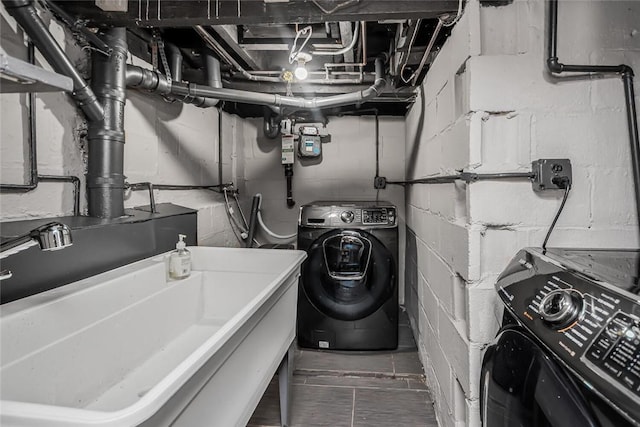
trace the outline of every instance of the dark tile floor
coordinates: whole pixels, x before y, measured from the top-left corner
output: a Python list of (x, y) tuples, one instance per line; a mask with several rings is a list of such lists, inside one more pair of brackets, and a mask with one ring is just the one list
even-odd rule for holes
[[(418, 358), (416, 346), (407, 321), (403, 314), (400, 321), (398, 350), (391, 352), (336, 352), (296, 349), (292, 393), (292, 426), (373, 427), (421, 426), (437, 427), (431, 396), (424, 382), (422, 366)], [(250, 427), (279, 426), (279, 406), (278, 383), (275, 379), (270, 385), (249, 423)]]

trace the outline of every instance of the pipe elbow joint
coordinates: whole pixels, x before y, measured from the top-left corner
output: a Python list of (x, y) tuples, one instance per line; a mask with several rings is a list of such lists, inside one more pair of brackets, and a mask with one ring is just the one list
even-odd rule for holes
[(628, 65), (624, 64), (623, 63), (620, 67), (622, 76), (627, 76), (631, 78), (635, 77), (634, 76), (634, 73), (633, 68)]
[(550, 73), (559, 73), (563, 72), (564, 68), (563, 64), (559, 62), (558, 58), (556, 57), (549, 57), (546, 62), (547, 63), (547, 67)]

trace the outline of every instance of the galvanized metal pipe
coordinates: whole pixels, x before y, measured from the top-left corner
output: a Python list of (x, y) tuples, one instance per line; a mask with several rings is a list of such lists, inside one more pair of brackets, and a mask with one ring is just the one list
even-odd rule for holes
[(112, 28), (103, 33), (103, 40), (112, 48), (112, 54), (108, 57), (101, 55), (92, 55), (92, 85), (100, 101), (104, 107), (104, 120), (89, 123), (88, 136), (89, 146), (87, 183), (89, 210), (89, 216), (103, 218), (116, 218), (124, 215), (124, 145), (125, 141), (124, 122), (124, 109), (126, 101), (126, 61), (128, 51), (125, 28)]
[(72, 78), (74, 89), (71, 95), (86, 115), (89, 121), (100, 121), (104, 115), (104, 111), (96, 96), (66, 55), (52, 35), (36, 11), (33, 0), (1, 0), (7, 11), (27, 33), (39, 50), (55, 71)]
[(307, 99), (299, 97), (289, 97), (276, 94), (269, 94), (203, 86), (199, 86), (195, 84), (185, 84), (174, 82), (171, 88), (171, 93), (176, 96), (199, 96), (216, 99), (260, 105), (283, 107), (291, 107), (297, 109), (318, 109), (335, 107), (360, 103), (378, 96), (383, 90), (386, 85), (386, 81), (384, 77), (384, 59), (380, 57), (375, 61), (376, 77), (373, 85), (363, 90), (350, 93), (320, 98)]

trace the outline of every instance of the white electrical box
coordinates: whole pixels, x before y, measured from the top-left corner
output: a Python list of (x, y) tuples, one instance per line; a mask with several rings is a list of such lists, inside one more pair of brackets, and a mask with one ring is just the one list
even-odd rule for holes
[(282, 164), (285, 165), (294, 163), (295, 154), (295, 150), (294, 135), (286, 134), (288, 135), (282, 135), (282, 147), (281, 151), (282, 155)]

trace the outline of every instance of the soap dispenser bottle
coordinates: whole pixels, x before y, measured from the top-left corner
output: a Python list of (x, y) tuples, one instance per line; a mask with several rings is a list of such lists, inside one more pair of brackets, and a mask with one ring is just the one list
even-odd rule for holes
[(189, 276), (191, 272), (191, 254), (186, 248), (186, 244), (184, 241), (187, 235), (179, 234), (179, 240), (176, 245), (176, 250), (172, 252), (170, 256), (169, 275), (171, 279), (183, 279)]

